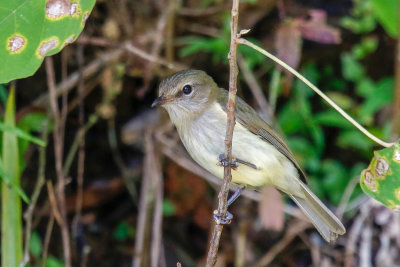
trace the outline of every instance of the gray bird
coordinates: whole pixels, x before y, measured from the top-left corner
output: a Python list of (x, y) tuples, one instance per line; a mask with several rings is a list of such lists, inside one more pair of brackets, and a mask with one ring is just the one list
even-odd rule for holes
[[(232, 151), (232, 155), (237, 161), (233, 164), (237, 166), (232, 172), (232, 183), (253, 188), (259, 188), (263, 186), (273, 186), (285, 193), (295, 202), (308, 217), (325, 240), (330, 242), (346, 232), (342, 223), (315, 195), (306, 185), (306, 176), (295, 159), (292, 153), (279, 135), (247, 104), (241, 98), (236, 97), (235, 116), (237, 123), (234, 129)], [(152, 107), (159, 105), (166, 109), (172, 121), (176, 127), (183, 144), (192, 158), (201, 166), (222, 180), (224, 169), (215, 163), (220, 162), (220, 166), (226, 164), (222, 156), (225, 149), (225, 140), (227, 118), (226, 105), (228, 98), (228, 91), (218, 87), (214, 80), (203, 71), (195, 70), (185, 70), (176, 73), (162, 81), (159, 88), (159, 97), (153, 102)], [(228, 206), (237, 198), (244, 187), (241, 187), (228, 201)], [(219, 218), (220, 222), (225, 223), (231, 219), (230, 214), (227, 218)]]

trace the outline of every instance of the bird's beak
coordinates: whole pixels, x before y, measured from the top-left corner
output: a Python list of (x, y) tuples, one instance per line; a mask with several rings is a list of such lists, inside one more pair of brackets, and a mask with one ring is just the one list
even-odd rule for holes
[(153, 108), (157, 106), (161, 105), (161, 106), (169, 102), (171, 102), (171, 99), (166, 97), (163, 95), (160, 96), (154, 100), (151, 106)]

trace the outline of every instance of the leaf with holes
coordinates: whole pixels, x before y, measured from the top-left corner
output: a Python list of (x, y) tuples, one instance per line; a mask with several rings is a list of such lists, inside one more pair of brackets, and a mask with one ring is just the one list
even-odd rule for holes
[(62, 48), (71, 43), (77, 38), (84, 27), (86, 21), (95, 3), (95, 0), (16, 0), (12, 1), (0, 1), (0, 56), (1, 60), (0, 71), (0, 83), (6, 83), (12, 80), (26, 77), (32, 75), (38, 68), (41, 64), (45, 56), (49, 56), (58, 53)]
[(362, 189), (366, 194), (375, 199), (394, 211), (400, 212), (400, 143), (396, 143), (396, 145), (390, 148), (387, 148), (374, 152), (374, 156), (368, 168), (362, 171), (360, 184)]

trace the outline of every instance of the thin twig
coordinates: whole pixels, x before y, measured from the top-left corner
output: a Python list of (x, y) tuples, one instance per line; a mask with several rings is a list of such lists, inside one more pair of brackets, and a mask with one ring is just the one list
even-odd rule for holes
[(149, 164), (150, 144), (150, 138), (147, 133), (145, 136), (145, 158), (143, 175), (140, 196), (138, 211), (136, 230), (136, 235), (134, 251), (132, 265), (132, 267), (138, 267), (146, 265), (144, 261), (145, 252), (144, 250), (146, 234), (146, 222), (148, 217), (149, 209), (149, 200), (148, 202), (150, 186), (149, 169), (145, 167)]
[[(231, 38), (229, 55), (228, 56), (230, 68), (229, 91), (229, 96), (227, 104), (227, 122), (225, 142), (225, 157), (230, 163), (232, 160), (232, 140), (235, 121), (234, 112), (235, 100), (237, 89), (237, 81), (238, 69), (237, 62), (238, 28), (239, 4), (239, 0), (233, 0), (231, 15)], [(224, 171), (224, 180), (218, 197), (219, 201), (218, 206), (218, 212), (221, 216), (225, 216), (227, 209), (227, 198), (229, 191), (229, 185), (232, 178), (231, 173), (231, 166), (225, 166)], [(210, 242), (210, 245), (208, 253), (206, 267), (213, 267), (216, 263), (220, 237), (223, 229), (223, 225), (215, 223), (214, 228)]]
[[(157, 157), (153, 140), (152, 139), (150, 144), (151, 152), (151, 159), (149, 163), (151, 164), (150, 168), (151, 172), (152, 180), (154, 184), (155, 197), (154, 202), (154, 210), (152, 230), (151, 253), (150, 251), (151, 259), (151, 266), (156, 267), (160, 266), (161, 259), (162, 241), (162, 205), (164, 193), (163, 190), (163, 180), (161, 171), (159, 163), (159, 158)], [(153, 136), (153, 134), (150, 135)]]
[(53, 213), (51, 213), (50, 216), (49, 220), (47, 225), (46, 232), (44, 240), (42, 257), (41, 266), (43, 267), (47, 266), (46, 262), (47, 262), (48, 249), (49, 247), (51, 236), (54, 224), (54, 222), (55, 218)]
[(55, 123), (55, 128), (53, 133), (55, 161), (57, 177), (57, 196), (58, 204), (60, 211), (62, 221), (59, 222), (61, 230), (62, 239), (64, 252), (64, 258), (66, 267), (71, 267), (71, 253), (69, 232), (67, 218), (65, 198), (65, 178), (63, 174), (62, 168), (63, 154), (63, 147), (64, 143), (62, 130), (64, 129), (60, 115), (56, 94), (55, 77), (54, 70), (53, 61), (52, 57), (46, 57), (46, 64), (47, 82), (49, 90), (49, 97), (50, 105)]
[(254, 97), (264, 116), (262, 117), (266, 116), (269, 121), (271, 121), (272, 116), (271, 109), (268, 103), (263, 94), (262, 89), (258, 82), (256, 78), (250, 69), (247, 60), (239, 54), (238, 57), (238, 64), (243, 75), (243, 76), (247, 83)]
[[(29, 261), (29, 246), (31, 237), (32, 225), (32, 219), (34, 210), (42, 188), (45, 182), (45, 177), (46, 153), (46, 147), (39, 147), (39, 165), (38, 170), (37, 181), (31, 199), (31, 203), (28, 208), (24, 215), (26, 221), (25, 232), (25, 242), (24, 255), (23, 260), (20, 266), (25, 266)], [(42, 139), (46, 144), (48, 135), (47, 130), (47, 126), (48, 124), (46, 120), (42, 132)]]
[(50, 203), (50, 207), (53, 215), (56, 221), (60, 224), (62, 224), (62, 218), (59, 209), (58, 209), (56, 197), (54, 192), (54, 188), (52, 183), (49, 179), (46, 184), (47, 187), (48, 197)]
[(135, 175), (129, 167), (125, 164), (123, 159), (119, 150), (115, 126), (115, 117), (108, 119), (107, 123), (108, 127), (108, 141), (110, 146), (113, 159), (120, 171), (122, 178), (125, 183), (129, 193), (131, 195), (132, 199), (136, 204), (137, 200), (137, 190), (133, 179)]
[(128, 42), (126, 43), (125, 43), (124, 47), (127, 51), (136, 55), (148, 61), (156, 63), (160, 65), (176, 71), (185, 69), (188, 67), (187, 66), (177, 63), (173, 62), (169, 62), (160, 58), (157, 58), (146, 52), (132, 45), (132, 44)]
[[(116, 60), (124, 53), (125, 49), (123, 47), (114, 49), (105, 53), (87, 65), (82, 72), (82, 76), (86, 79), (92, 76), (105, 66)], [(56, 86), (55, 91), (56, 97), (63, 95), (68, 92), (78, 84), (79, 78), (81, 74), (78, 70), (70, 75), (67, 79), (63, 81)], [(49, 100), (49, 94), (46, 93), (38, 97), (33, 103), (36, 106), (46, 106)]]
[(342, 219), (344, 212), (345, 212), (349, 202), (351, 196), (356, 186), (357, 186), (359, 182), (359, 178), (358, 176), (354, 176), (349, 182), (345, 189), (338, 207), (336, 211), (336, 215), (337, 215), (339, 219)]
[[(80, 140), (79, 144), (77, 174), (77, 193), (75, 211), (75, 216), (73, 222), (73, 231), (75, 240), (78, 240), (81, 231), (79, 230), (81, 222), (80, 223), (81, 218), (83, 202), (83, 184), (84, 176), (85, 154), (85, 125), (84, 118), (85, 120), (84, 107), (84, 98), (85, 88), (84, 79), (82, 75), (79, 79), (78, 86), (79, 112), (78, 118), (80, 127), (79, 128), (77, 134)], [(84, 66), (84, 47), (80, 44), (77, 48), (77, 59), (79, 70), (82, 73)], [(83, 244), (82, 251), (79, 251), (82, 253), (81, 258), (86, 260), (87, 256), (86, 253), (90, 250), (86, 248), (87, 244)], [(87, 261), (81, 260), (80, 266), (84, 267)]]
[[(151, 51), (151, 57), (157, 59), (158, 59), (164, 42), (165, 36), (164, 32), (166, 27), (168, 16), (171, 11), (170, 4), (165, 11), (160, 14), (154, 34), (152, 36), (153, 41)], [(150, 61), (144, 66), (143, 81), (143, 85), (137, 92), (138, 97), (143, 97), (147, 91), (150, 85), (150, 81), (153, 75), (153, 72), (156, 66), (155, 61)]]
[(371, 200), (370, 200), (366, 202), (365, 201), (361, 208), (361, 212), (357, 217), (352, 226), (350, 231), (349, 232), (349, 237), (347, 240), (346, 248), (345, 253), (344, 266), (346, 267), (350, 267), (355, 265), (354, 262), (354, 255), (356, 251), (357, 242), (361, 233), (364, 223), (364, 222), (368, 217), (370, 215), (371, 205)]
[(276, 57), (265, 50), (245, 39), (241, 38), (236, 41), (241, 44), (246, 45), (254, 49), (272, 60), (283, 67), (294, 75), (308, 86), (322, 98), (338, 112), (346, 119), (351, 123), (359, 130), (372, 140), (384, 147), (391, 147), (396, 143), (389, 143), (382, 140), (373, 135), (356, 121), (335, 103), (319, 89), (308, 80), (295, 70), (285, 63)]
[(286, 248), (295, 237), (300, 233), (311, 226), (311, 224), (306, 222), (299, 221), (292, 227), (290, 227), (290, 229), (283, 238), (268, 251), (254, 266), (257, 267), (268, 266), (282, 250)]

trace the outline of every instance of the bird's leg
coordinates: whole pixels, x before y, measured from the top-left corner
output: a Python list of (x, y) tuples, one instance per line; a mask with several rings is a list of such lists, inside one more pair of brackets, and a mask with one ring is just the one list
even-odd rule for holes
[(224, 154), (220, 154), (218, 158), (220, 160), (217, 163), (218, 166), (222, 167), (231, 166), (232, 169), (236, 170), (238, 166), (238, 163), (236, 161), (236, 157), (232, 157), (232, 162), (229, 163), (227, 157), (226, 159)]
[(225, 158), (224, 154), (220, 154), (219, 156), (219, 160), (217, 164), (219, 166), (224, 167), (230, 165), (232, 169), (236, 170), (239, 166), (239, 164), (237, 163), (243, 164), (249, 167), (253, 168), (257, 170), (258, 170), (262, 169), (260, 168), (254, 164), (240, 159), (235, 157), (232, 157), (232, 162), (229, 164), (227, 159)]
[[(231, 220), (232, 220), (233, 216), (228, 210), (224, 216), (218, 213), (218, 210), (214, 210), (214, 216), (213, 214), (214, 220), (217, 224), (230, 224)], [(245, 186), (241, 186), (233, 193), (227, 201), (227, 208), (239, 197), (245, 188)]]

